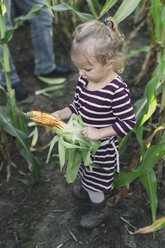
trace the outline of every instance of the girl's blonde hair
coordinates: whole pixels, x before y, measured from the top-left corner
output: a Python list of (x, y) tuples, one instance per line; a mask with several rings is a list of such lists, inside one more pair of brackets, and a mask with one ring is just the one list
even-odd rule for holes
[(110, 60), (115, 60), (115, 62), (114, 69), (119, 72), (122, 72), (124, 68), (125, 46), (124, 35), (118, 30), (118, 26), (116, 21), (111, 17), (110, 17), (103, 21), (105, 22), (99, 22), (101, 21), (94, 20), (81, 24), (77, 26), (74, 33), (73, 32), (73, 37), (74, 37), (71, 49), (71, 56), (77, 55), (78, 54), (83, 53), (83, 55), (87, 55), (86, 52), (86, 47), (83, 47), (86, 41), (90, 39), (94, 39), (94, 46), (95, 56), (98, 61), (103, 64), (105, 64)]

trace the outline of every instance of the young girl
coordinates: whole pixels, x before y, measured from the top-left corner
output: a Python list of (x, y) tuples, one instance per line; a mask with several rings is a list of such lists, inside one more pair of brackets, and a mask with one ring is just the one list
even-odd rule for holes
[(129, 91), (126, 84), (123, 80), (116, 72), (123, 70), (123, 65), (125, 48), (124, 37), (119, 31), (116, 22), (112, 17), (106, 19), (103, 23), (95, 20), (79, 25), (74, 32), (74, 37), (71, 52), (71, 59), (78, 69), (79, 75), (74, 101), (67, 107), (52, 114), (62, 120), (70, 118), (73, 112), (81, 116), (86, 126), (81, 132), (84, 137), (88, 140), (101, 140), (102, 143), (95, 155), (91, 155), (92, 161), (98, 167), (93, 167), (92, 171), (87, 167), (81, 166), (79, 170), (81, 178), (82, 187), (78, 186), (74, 188), (73, 192), (77, 197), (85, 199), (86, 194), (92, 203), (91, 211), (86, 215), (81, 217), (80, 225), (85, 228), (91, 229), (104, 222), (108, 215), (107, 208), (105, 204), (105, 198), (104, 191), (111, 189), (113, 182), (115, 170), (119, 171), (118, 164), (118, 154), (117, 149), (118, 147), (117, 134), (122, 138), (135, 126), (135, 118), (133, 108), (130, 99)]

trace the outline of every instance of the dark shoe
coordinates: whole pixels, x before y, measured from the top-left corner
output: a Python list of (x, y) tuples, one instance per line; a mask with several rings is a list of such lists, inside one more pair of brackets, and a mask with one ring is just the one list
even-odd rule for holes
[(56, 67), (56, 69), (55, 69), (51, 72), (47, 74), (41, 75), (38, 76), (49, 78), (64, 77), (66, 77), (71, 71), (71, 69), (66, 67)]
[(89, 201), (89, 196), (87, 192), (82, 186), (78, 185), (74, 185), (73, 188), (72, 193), (73, 191), (73, 194), (76, 198), (80, 200)]
[(104, 202), (97, 204), (92, 203), (91, 211), (86, 215), (82, 216), (81, 220), (80, 221), (80, 226), (86, 229), (92, 229), (98, 226), (106, 220), (108, 216), (108, 206), (105, 205), (105, 200)]
[(18, 83), (12, 87), (15, 91), (15, 96), (16, 100), (20, 101), (21, 100), (25, 99), (28, 95), (27, 91), (24, 89), (20, 83)]

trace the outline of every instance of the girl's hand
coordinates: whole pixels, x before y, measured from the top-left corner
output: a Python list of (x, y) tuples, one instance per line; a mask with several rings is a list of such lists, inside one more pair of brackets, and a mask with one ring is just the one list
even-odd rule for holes
[(99, 129), (92, 127), (88, 126), (83, 128), (82, 127), (81, 134), (88, 140), (96, 140), (100, 139), (100, 136)]
[(56, 111), (50, 114), (53, 116), (54, 116), (59, 120), (61, 120), (60, 113), (60, 111)]
[(72, 111), (68, 108), (70, 107), (64, 107), (66, 108), (53, 112), (52, 115), (54, 116), (58, 119), (61, 120), (65, 120), (70, 118), (72, 114)]

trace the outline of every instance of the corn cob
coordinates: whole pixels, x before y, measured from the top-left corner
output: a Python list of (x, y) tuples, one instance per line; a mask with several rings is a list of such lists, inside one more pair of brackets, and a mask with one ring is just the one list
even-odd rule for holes
[(54, 115), (53, 117), (52, 115), (45, 112), (43, 112), (39, 110), (33, 110), (35, 111), (27, 112), (27, 114), (26, 114), (28, 118), (35, 122), (39, 125), (50, 127), (55, 127), (61, 130), (63, 130), (66, 125), (66, 123), (57, 119)]

